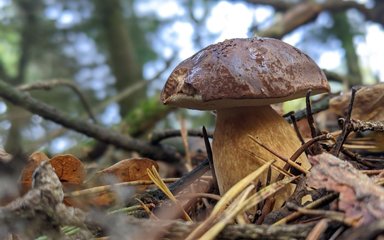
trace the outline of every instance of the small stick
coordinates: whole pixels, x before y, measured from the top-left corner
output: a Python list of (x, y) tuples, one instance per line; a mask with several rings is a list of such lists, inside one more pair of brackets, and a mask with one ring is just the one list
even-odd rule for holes
[(211, 146), (209, 140), (207, 131), (204, 125), (202, 128), (202, 129), (204, 141), (206, 149), (208, 161), (209, 161), (209, 165), (211, 170), (211, 172), (213, 179), (213, 185), (214, 187), (217, 191), (217, 193), (219, 189), (214, 166), (213, 157)]
[(291, 208), (301, 213), (306, 215), (319, 216), (327, 218), (341, 222), (348, 226), (356, 226), (357, 222), (356, 223), (357, 218), (349, 218), (343, 213), (335, 211), (325, 210), (317, 210), (299, 207), (291, 203), (287, 203), (287, 207)]
[(293, 161), (294, 161), (310, 146), (316, 142), (324, 140), (334, 139), (333, 135), (329, 133), (325, 134), (323, 134), (315, 137), (311, 139), (307, 142), (302, 145), (291, 157), (290, 159)]
[[(364, 121), (351, 119), (350, 122), (350, 127), (351, 131), (358, 132), (371, 131), (380, 132), (384, 132), (384, 121)], [(344, 125), (347, 119), (341, 118), (338, 121)]]
[[(307, 209), (313, 209), (331, 201), (332, 201), (337, 198), (339, 194), (337, 193), (331, 193), (329, 194), (324, 196), (316, 200), (311, 203), (307, 204), (304, 208)], [(286, 224), (289, 222), (294, 220), (303, 215), (299, 212), (294, 212), (274, 223), (273, 225), (277, 225)]]
[(336, 156), (338, 156), (342, 147), (342, 146), (346, 140), (347, 137), (351, 131), (350, 124), (351, 126), (351, 115), (352, 113), (355, 96), (357, 89), (353, 87), (351, 90), (351, 98), (350, 103), (348, 108), (348, 112), (344, 122), (343, 123), (343, 127), (342, 132), (337, 139), (336, 143), (334, 147), (331, 151), (332, 154)]
[(288, 159), (278, 154), (274, 151), (262, 143), (257, 140), (257, 139), (250, 135), (248, 135), (252, 140), (268, 151), (274, 155), (288, 164), (292, 167), (298, 170), (302, 173), (304, 174), (308, 174), (309, 172), (309, 171), (305, 169), (290, 159)]
[(218, 201), (221, 199), (221, 196), (215, 194), (209, 193), (187, 193), (189, 194), (185, 194), (180, 197), (180, 199), (181, 199), (188, 198), (186, 199), (195, 198), (208, 198)]
[(328, 227), (329, 225), (329, 219), (321, 219), (310, 232), (307, 237), (306, 240), (318, 240)]
[(382, 174), (384, 171), (384, 169), (379, 169), (375, 170), (360, 170), (360, 172), (368, 175), (375, 175)]
[(296, 118), (293, 114), (290, 114), (289, 116), (294, 127), (296, 133), (301, 143), (303, 144), (305, 143), (304, 139), (301, 134), (298, 127), (297, 123)]
[(306, 96), (306, 107), (307, 119), (309, 127), (310, 127), (311, 133), (312, 138), (315, 138), (317, 136), (317, 132), (315, 127), (314, 120), (312, 113), (311, 101), (310, 100), (311, 90), (308, 90)]
[(369, 162), (364, 160), (358, 153), (355, 153), (343, 147), (341, 150), (342, 153), (347, 156), (351, 158), (352, 160), (357, 162), (367, 167), (372, 168), (376, 168), (375, 164)]

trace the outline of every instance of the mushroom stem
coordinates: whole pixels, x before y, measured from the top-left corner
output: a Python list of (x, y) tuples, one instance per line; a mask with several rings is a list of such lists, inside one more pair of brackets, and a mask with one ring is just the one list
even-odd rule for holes
[[(275, 165), (282, 167), (286, 164), (281, 160), (265, 149), (251, 140), (248, 135), (255, 137), (262, 143), (279, 154), (288, 158), (301, 146), (301, 144), (293, 128), (276, 112), (269, 106), (261, 106), (259, 107), (240, 107), (225, 109), (221, 109), (217, 111), (217, 117), (213, 143), (213, 159), (220, 192), (222, 194), (247, 175), (271, 159), (276, 159)], [(281, 204), (293, 191), (293, 185), (281, 191), (276, 200), (276, 204)], [(304, 168), (308, 169), (310, 165), (306, 157), (303, 153), (297, 160)], [(273, 167), (272, 169), (271, 182), (274, 182), (279, 174)], [(264, 186), (267, 174), (265, 173), (259, 179)], [(254, 153), (254, 157), (249, 153)]]

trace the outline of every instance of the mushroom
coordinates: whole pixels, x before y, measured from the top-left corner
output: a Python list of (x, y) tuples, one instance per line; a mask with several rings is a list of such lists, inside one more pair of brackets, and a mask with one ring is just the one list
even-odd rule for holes
[[(290, 157), (301, 145), (293, 128), (277, 113), (271, 108), (270, 104), (278, 103), (297, 98), (304, 97), (309, 88), (315, 94), (329, 91), (329, 86), (325, 75), (312, 59), (296, 48), (277, 39), (265, 38), (252, 38), (240, 39), (227, 40), (208, 46), (182, 62), (174, 69), (167, 81), (161, 94), (161, 99), (163, 103), (168, 105), (193, 109), (216, 111), (216, 123), (212, 146), (214, 166), (219, 188), (221, 194), (225, 193), (234, 184), (269, 160), (276, 159), (275, 165), (281, 167), (285, 165), (284, 161), (278, 159), (265, 149), (251, 140), (249, 135), (254, 137), (274, 151), (283, 156)], [(311, 167), (306, 157), (303, 153), (297, 161), (305, 168)], [(293, 192), (293, 185), (279, 195), (284, 199)], [(275, 181), (279, 173), (276, 169), (272, 168), (271, 182)], [(265, 185), (266, 173), (258, 179)]]

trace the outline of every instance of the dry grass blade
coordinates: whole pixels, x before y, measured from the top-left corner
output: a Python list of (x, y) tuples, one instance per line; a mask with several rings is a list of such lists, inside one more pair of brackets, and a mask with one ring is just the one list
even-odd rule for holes
[(191, 221), (193, 221), (192, 220), (188, 214), (186, 213), (184, 209), (179, 203), (172, 193), (166, 185), (162, 180), (160, 176), (155, 167), (152, 167), (152, 169), (147, 169), (147, 171), (148, 175), (150, 178), (159, 189), (172, 201), (181, 209), (183, 213), (186, 220)]
[(203, 235), (201, 239), (207, 240), (214, 239), (226, 225), (230, 222), (239, 214), (252, 208), (265, 199), (274, 194), (292, 181), (298, 177), (291, 177), (272, 184), (262, 189), (254, 194), (250, 197), (240, 203), (235, 205), (234, 209), (228, 209), (223, 215), (223, 219), (218, 222)]
[[(135, 186), (146, 185), (151, 185), (155, 183), (151, 180), (136, 180), (138, 181), (123, 182), (109, 185), (99, 186), (81, 190), (79, 190), (68, 193), (65, 194), (65, 197), (78, 197), (88, 195), (90, 194), (94, 194), (106, 191), (111, 191), (117, 187)], [(172, 183), (180, 179), (178, 178), (165, 178), (167, 179), (162, 179), (163, 182), (168, 183)]]
[(184, 148), (185, 152), (186, 164), (185, 164), (188, 171), (191, 171), (192, 169), (192, 164), (191, 157), (189, 149), (188, 136), (188, 131), (186, 126), (186, 122), (184, 118), (182, 117), (180, 117), (180, 125), (181, 129), (180, 130), (182, 141)]
[(196, 239), (209, 229), (209, 228), (214, 222), (222, 211), (226, 208), (231, 201), (237, 196), (247, 187), (259, 176), (272, 165), (275, 160), (272, 160), (263, 165), (259, 168), (241, 180), (237, 183), (223, 195), (220, 201), (216, 205), (208, 218), (199, 225), (185, 240), (191, 240)]

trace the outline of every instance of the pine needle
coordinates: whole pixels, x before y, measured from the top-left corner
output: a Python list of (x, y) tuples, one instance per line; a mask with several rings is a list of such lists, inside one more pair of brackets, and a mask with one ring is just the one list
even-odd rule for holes
[(203, 235), (201, 239), (207, 240), (214, 239), (226, 225), (234, 219), (237, 215), (250, 209), (257, 205), (260, 202), (264, 200), (270, 196), (274, 194), (285, 186), (292, 181), (298, 177), (290, 177), (292, 178), (287, 178), (275, 183), (271, 184), (257, 192), (248, 198), (244, 201), (238, 204), (232, 209), (228, 209), (223, 215), (223, 219), (218, 222)]
[(209, 229), (211, 225), (215, 222), (220, 213), (224, 210), (233, 199), (237, 196), (248, 186), (267, 169), (272, 165), (275, 160), (271, 160), (238, 182), (222, 196), (221, 200), (216, 204), (209, 217), (204, 221), (196, 228), (192, 232), (185, 240), (192, 240), (196, 239)]
[(162, 180), (159, 174), (154, 166), (152, 166), (152, 169), (147, 169), (147, 173), (150, 178), (159, 189), (172, 201), (181, 209), (183, 213), (186, 220), (191, 221), (193, 221), (192, 220), (189, 215), (185, 212), (184, 208), (182, 207), (169, 189), (166, 185)]

